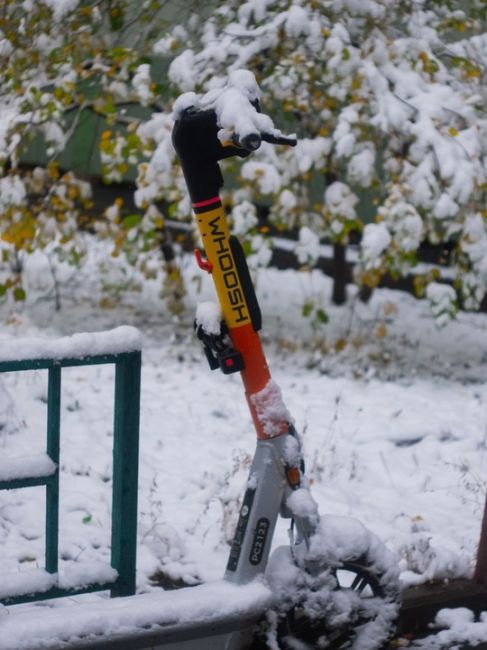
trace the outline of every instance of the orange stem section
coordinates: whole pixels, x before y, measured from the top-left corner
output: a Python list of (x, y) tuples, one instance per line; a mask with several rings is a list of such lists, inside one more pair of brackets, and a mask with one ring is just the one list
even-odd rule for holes
[[(239, 351), (244, 361), (244, 370), (241, 372), (249, 407), (259, 440), (271, 437), (265, 431), (266, 422), (261, 398), (267, 395), (259, 397), (259, 414), (252, 398), (266, 388), (272, 379), (258, 333), (254, 329), (235, 261), (229, 243), (229, 233), (224, 210), (217, 197), (193, 206), (196, 213), (196, 221), (201, 234), (207, 258), (205, 270), (210, 270), (213, 279), (225, 322), (235, 349)], [(277, 422), (277, 435), (287, 432), (289, 426), (287, 421)], [(273, 421), (273, 431), (276, 431), (276, 423)]]
[(245, 363), (245, 367), (241, 374), (246, 391), (250, 396), (257, 393), (265, 388), (271, 378), (270, 373), (258, 333), (255, 332), (251, 324), (247, 324), (237, 328), (230, 329), (229, 331), (234, 347), (242, 354)]
[[(257, 438), (263, 440), (271, 437), (265, 432), (266, 422), (259, 414), (252, 399), (256, 394), (265, 389), (271, 380), (271, 376), (258, 333), (254, 330), (251, 324), (229, 330), (230, 337), (235, 348), (242, 354), (245, 366), (241, 374), (246, 393), (247, 402), (250, 410), (256, 431)], [(279, 426), (279, 435), (286, 433), (289, 427), (289, 423), (284, 421)]]

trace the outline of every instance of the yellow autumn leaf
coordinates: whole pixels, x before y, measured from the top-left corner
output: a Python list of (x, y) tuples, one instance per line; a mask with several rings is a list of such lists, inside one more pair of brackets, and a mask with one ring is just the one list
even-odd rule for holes
[(387, 329), (384, 323), (379, 323), (376, 328), (375, 333), (378, 339), (383, 339), (386, 337), (387, 333)]
[(347, 342), (345, 338), (340, 338), (335, 342), (334, 347), (337, 352), (341, 352), (342, 351), (346, 348), (347, 344)]
[(394, 316), (398, 314), (398, 309), (395, 303), (388, 301), (386, 301), (383, 306), (383, 312), (385, 316)]
[(49, 176), (52, 180), (56, 180), (60, 177), (60, 173), (56, 162), (50, 162), (47, 168)]

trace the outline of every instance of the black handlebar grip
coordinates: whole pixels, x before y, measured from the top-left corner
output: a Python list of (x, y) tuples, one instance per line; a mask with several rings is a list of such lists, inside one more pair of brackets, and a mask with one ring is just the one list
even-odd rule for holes
[(284, 136), (274, 136), (273, 134), (265, 133), (252, 133), (242, 138), (235, 137), (235, 141), (236, 145), (250, 152), (257, 150), (261, 145), (262, 141), (277, 145), (297, 146), (297, 139), (292, 137)]
[(257, 133), (251, 133), (244, 137), (239, 140), (240, 146), (249, 151), (255, 151), (260, 147), (262, 140), (261, 136)]
[(292, 137), (286, 136), (275, 136), (271, 134), (267, 133), (261, 133), (261, 140), (275, 145), (279, 145), (296, 146), (297, 144), (297, 139)]

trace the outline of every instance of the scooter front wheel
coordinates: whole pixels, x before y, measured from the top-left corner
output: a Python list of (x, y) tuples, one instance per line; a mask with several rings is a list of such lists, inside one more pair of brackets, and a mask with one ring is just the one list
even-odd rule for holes
[(317, 535), (306, 548), (281, 547), (275, 550), (269, 562), (268, 580), (277, 597), (278, 604), (274, 613), (269, 617), (270, 623), (267, 633), (270, 640), (285, 650), (325, 648), (331, 650), (381, 650), (394, 632), (399, 609), (399, 586), (397, 566), (394, 557), (377, 538), (356, 521), (335, 517), (323, 517)]
[[(345, 597), (354, 606), (341, 619), (337, 621), (336, 603), (328, 605), (330, 621), (325, 611), (320, 617), (309, 613), (308, 598), (304, 599), (304, 603), (297, 603), (286, 615), (279, 625), (278, 634), (282, 647), (291, 650), (295, 650), (297, 639), (301, 642), (303, 648), (326, 648), (330, 650), (342, 650), (361, 647), (356, 644), (357, 637), (366, 626), (370, 626), (379, 614), (378, 610), (385, 606), (385, 595), (377, 575), (362, 560), (353, 562), (348, 562), (332, 572), (336, 580), (335, 592), (340, 592), (339, 598)], [(382, 628), (372, 647), (376, 650), (383, 647), (384, 643), (391, 635), (394, 629), (396, 616), (394, 614)]]

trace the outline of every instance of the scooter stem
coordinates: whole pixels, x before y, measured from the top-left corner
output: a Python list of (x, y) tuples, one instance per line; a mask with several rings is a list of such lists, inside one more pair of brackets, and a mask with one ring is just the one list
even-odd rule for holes
[(248, 403), (258, 438), (262, 440), (288, 433), (290, 423), (283, 417), (280, 422), (275, 416), (270, 427), (266, 411), (266, 394), (269, 393), (269, 399), (275, 399), (275, 394), (271, 389), (271, 376), (258, 334), (261, 319), (258, 305), (243, 251), (237, 238), (230, 235), (226, 215), (219, 196), (219, 191), (224, 183), (217, 161), (232, 156), (246, 157), (250, 152), (230, 143), (225, 146), (217, 138), (218, 128), (215, 113), (211, 111), (195, 111), (188, 108), (176, 122), (173, 133), (173, 144), (179, 156), (191, 199), (208, 264), (214, 283), (224, 320), (234, 347), (241, 354), (243, 361), (242, 377)]

